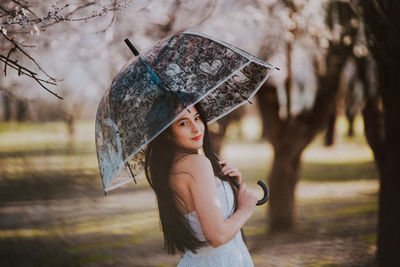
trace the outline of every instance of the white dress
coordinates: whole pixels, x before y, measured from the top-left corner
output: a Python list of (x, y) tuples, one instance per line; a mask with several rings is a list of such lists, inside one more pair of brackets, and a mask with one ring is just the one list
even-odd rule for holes
[[(250, 267), (254, 266), (250, 255), (247, 248), (242, 239), (241, 232), (239, 231), (232, 240), (216, 248), (209, 246), (202, 247), (194, 253), (190, 251), (186, 251), (181, 261), (179, 262), (178, 267), (194, 266), (197, 267), (208, 267), (212, 266), (225, 267)], [(228, 218), (233, 214), (234, 198), (232, 190), (228, 182), (216, 178), (217, 190), (223, 213), (224, 219)], [(186, 214), (185, 217), (187, 219), (197, 238), (202, 241), (206, 240), (203, 233), (196, 211)]]

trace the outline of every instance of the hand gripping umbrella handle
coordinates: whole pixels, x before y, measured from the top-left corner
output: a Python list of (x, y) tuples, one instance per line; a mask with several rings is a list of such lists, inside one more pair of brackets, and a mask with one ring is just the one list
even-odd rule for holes
[[(263, 181), (259, 180), (258, 180), (257, 184), (263, 189), (264, 195), (262, 199), (258, 200), (257, 204), (255, 205), (259, 206), (264, 204), (268, 201), (269, 197), (269, 190), (268, 188)], [(228, 178), (232, 180), (237, 189), (239, 189), (240, 185), (237, 179), (227, 176)], [(215, 152), (214, 154), (215, 156), (218, 161), (219, 161), (219, 158)]]
[[(257, 184), (263, 189), (264, 195), (262, 199), (258, 200), (257, 204), (255, 205), (259, 206), (264, 204), (268, 201), (269, 197), (269, 190), (268, 188), (263, 181), (259, 180), (258, 180)], [(240, 185), (237, 179), (233, 178), (232, 180), (235, 186), (239, 189)]]

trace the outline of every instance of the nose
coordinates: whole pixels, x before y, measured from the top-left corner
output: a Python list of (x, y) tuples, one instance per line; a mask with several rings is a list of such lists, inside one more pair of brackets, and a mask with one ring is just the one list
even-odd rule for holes
[(198, 124), (194, 123), (191, 125), (193, 125), (192, 130), (193, 133), (197, 133), (200, 132), (200, 128)]

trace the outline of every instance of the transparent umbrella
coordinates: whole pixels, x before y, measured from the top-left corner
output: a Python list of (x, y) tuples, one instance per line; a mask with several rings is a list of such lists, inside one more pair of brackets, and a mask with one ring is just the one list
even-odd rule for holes
[(103, 96), (98, 106), (95, 129), (96, 133), (96, 146), (100, 172), (105, 192), (109, 191), (131, 181), (144, 172), (144, 152), (147, 144), (151, 141), (172, 123), (190, 106), (199, 102), (204, 110), (209, 124), (232, 111), (252, 98), (260, 87), (270, 75), (275, 67), (242, 50), (231, 45), (196, 32), (183, 32), (163, 39), (142, 55), (130, 44), (131, 48), (137, 56), (128, 62), (122, 70), (115, 77), (110, 87)]

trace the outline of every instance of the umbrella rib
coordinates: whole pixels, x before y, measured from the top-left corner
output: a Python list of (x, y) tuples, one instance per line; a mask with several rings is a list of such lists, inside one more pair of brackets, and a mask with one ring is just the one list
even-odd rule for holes
[(125, 164), (128, 168), (133, 179), (135, 183), (136, 185), (137, 183), (135, 176), (132, 171), (129, 163), (127, 161)]

